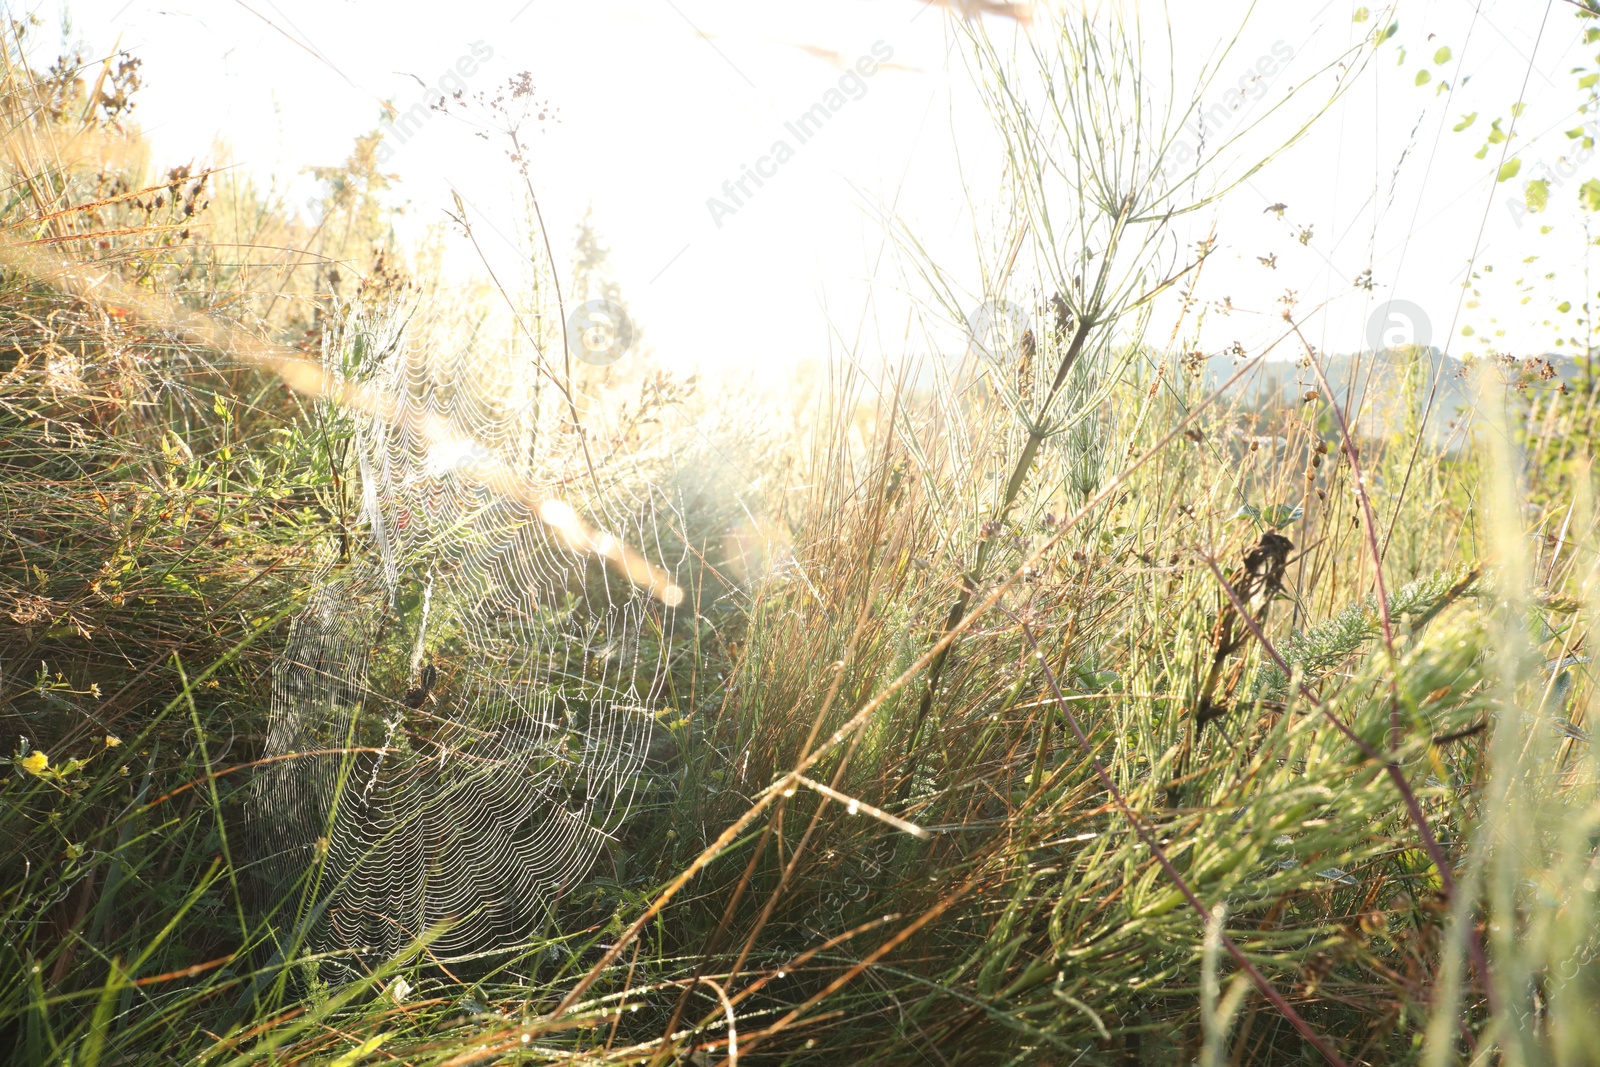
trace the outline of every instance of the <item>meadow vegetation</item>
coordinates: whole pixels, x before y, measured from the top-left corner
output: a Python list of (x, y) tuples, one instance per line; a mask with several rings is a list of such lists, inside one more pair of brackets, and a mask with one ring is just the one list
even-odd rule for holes
[[(802, 404), (760, 411), (678, 375), (627, 366), (567, 372), (602, 479), (612, 458), (699, 447), (698, 476), (673, 475), (685, 599), (657, 653), (668, 666), (631, 812), (533, 937), (443, 961), (424, 934), (356, 980), (338, 981), (292, 937), (252, 844), (250, 784), (265, 750), (272, 666), (313, 588), (360, 530), (362, 474), (338, 395), (281, 371), (298, 358), (348, 369), (402, 328), (434, 344), (533, 351), (559, 323), (550, 268), (439, 310), (436, 252), (395, 247), (374, 134), (318, 176), (325, 200), (311, 223), (234, 169), (153, 169), (134, 122), (138, 60), (73, 56), (34, 70), (27, 25), (6, 28), (0, 305), (0, 1054), (19, 1064), (919, 1063), (962, 1064), (1594, 1063), (1600, 1055), (1600, 832), (1587, 626), (1599, 617), (1593, 375), (1564, 382), (1513, 359), (1470, 369), (1475, 412), (1446, 448), (1422, 434), (1427, 353), (1389, 352), (1414, 417), (1360, 420), (1298, 329), (1303, 310), (1287, 299), (1273, 352), (1191, 353), (1194, 301), (1174, 326), (1151, 318), (1162, 294), (1193, 292), (1211, 246), (1178, 247), (1170, 220), (1208, 201), (1165, 175), (1162, 128), (1143, 111), (1137, 48), (1103, 27), (1070, 21), (1035, 28), (1035, 55), (1005, 58), (969, 23), (972, 65), (1011, 157), (1017, 219), (986, 291), (1022, 293), (1011, 264), (1032, 261), (1029, 332), (881, 374), (846, 360), (817, 373)], [(1215, 380), (1246, 381), (1267, 355), (1294, 364), (1295, 395), (1258, 405)], [(932, 309), (967, 310), (906, 233)], [(602, 291), (603, 251), (580, 235), (578, 291)]]

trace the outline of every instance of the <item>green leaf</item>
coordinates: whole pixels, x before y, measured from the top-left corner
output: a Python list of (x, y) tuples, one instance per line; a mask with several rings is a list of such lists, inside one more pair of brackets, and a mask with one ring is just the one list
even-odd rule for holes
[(1510, 110), (1513, 118), (1520, 117), (1526, 107), (1525, 103), (1520, 101), (1513, 104)]
[(163, 584), (175, 589), (184, 594), (199, 599), (203, 599), (203, 594), (193, 585), (182, 577), (169, 571), (162, 578)]
[(1474, 123), (1478, 114), (1476, 111), (1463, 116), (1462, 120), (1452, 128), (1454, 132), (1460, 132), (1466, 129)]
[(1600, 211), (1600, 179), (1589, 179), (1580, 186), (1579, 191), (1580, 204), (1590, 211)]
[(99, 1064), (106, 1037), (110, 1030), (120, 992), (127, 985), (122, 971), (120, 957), (112, 957), (107, 980), (102, 990), (91, 1020), (90, 1031), (74, 1061), (81, 1067), (95, 1067)]
[(385, 1032), (370, 1038), (333, 1060), (329, 1067), (353, 1067), (377, 1049), (391, 1036)]
[(1452, 50), (1447, 46), (1443, 46), (1436, 51), (1433, 59), (1434, 63), (1442, 65), (1450, 60), (1452, 56)]
[(1275, 528), (1281, 528), (1297, 521), (1304, 515), (1304, 507), (1286, 504), (1277, 504), (1264, 509), (1260, 516), (1262, 521)]
[(1497, 182), (1504, 182), (1516, 176), (1520, 170), (1521, 164), (1521, 159), (1514, 157), (1502, 165), (1499, 170), (1497, 177)]
[(1431, 75), (1429, 71), (1425, 69), (1419, 69), (1414, 80), (1414, 85), (1419, 87), (1428, 83), (1431, 79)]
[(1593, 43), (1600, 39), (1600, 28), (1591, 28), (1585, 31), (1584, 39), (1585, 43)]
[(1600, 211), (1600, 178), (1591, 178), (1578, 187), (1578, 202), (1590, 211)]
[(1600, 73), (1590, 73), (1580, 78), (1578, 84), (1578, 89), (1587, 89), (1591, 88), (1600, 82)]
[(1399, 29), (1399, 22), (1396, 20), (1390, 24), (1388, 28), (1384, 31), (1378, 39), (1378, 43), (1380, 44), (1396, 35)]
[(1098, 671), (1092, 671), (1080, 665), (1075, 665), (1071, 669), (1084, 688), (1093, 691), (1103, 692), (1116, 687), (1120, 680), (1116, 672), (1108, 670)]
[(1230, 518), (1230, 520), (1249, 519), (1257, 523), (1275, 528), (1281, 528), (1299, 520), (1304, 514), (1303, 507), (1287, 504), (1279, 504), (1271, 505), (1263, 509), (1255, 505), (1244, 504)]
[(1525, 202), (1530, 212), (1539, 213), (1545, 210), (1548, 204), (1549, 183), (1547, 179), (1537, 179), (1527, 182), (1525, 189)]
[(1353, 14), (1352, 19), (1353, 23), (1362, 23), (1367, 21), (1370, 16), (1369, 8), (1363, 6), (1357, 8)]
[(1564, 314), (1570, 311), (1572, 306), (1569, 301), (1564, 301), (1557, 305), (1557, 311)]

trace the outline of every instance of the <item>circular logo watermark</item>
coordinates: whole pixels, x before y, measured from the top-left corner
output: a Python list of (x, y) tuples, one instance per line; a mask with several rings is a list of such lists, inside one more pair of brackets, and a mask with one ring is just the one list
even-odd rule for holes
[(1022, 341), (1023, 335), (1031, 329), (1031, 322), (1026, 310), (1009, 300), (999, 299), (986, 301), (973, 310), (967, 318), (968, 355), (975, 353), (992, 362), (997, 362), (1016, 353)]
[(625, 310), (615, 302), (601, 298), (589, 300), (575, 307), (568, 316), (567, 331), (569, 350), (575, 358), (595, 366), (606, 366), (616, 362), (628, 351), (634, 341), (634, 327)]
[(1366, 336), (1370, 349), (1374, 352), (1410, 345), (1425, 347), (1430, 344), (1432, 335), (1430, 319), (1421, 307), (1409, 301), (1392, 300), (1375, 308), (1368, 320)]

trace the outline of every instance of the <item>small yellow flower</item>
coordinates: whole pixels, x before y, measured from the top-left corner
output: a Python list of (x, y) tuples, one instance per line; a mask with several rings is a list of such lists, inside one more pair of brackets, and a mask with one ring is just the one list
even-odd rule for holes
[(27, 772), (36, 776), (41, 776), (48, 767), (49, 760), (46, 753), (37, 750), (19, 760), (19, 765)]
[(121, 739), (113, 735), (107, 734), (104, 743), (107, 748), (112, 748), (120, 746), (122, 743)]

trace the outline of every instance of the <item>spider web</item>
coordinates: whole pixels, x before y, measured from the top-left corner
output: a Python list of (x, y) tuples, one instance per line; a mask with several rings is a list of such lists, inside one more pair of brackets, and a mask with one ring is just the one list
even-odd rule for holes
[[(330, 956), (323, 969), (350, 977), (425, 937), (438, 961), (511, 946), (529, 937), (557, 898), (584, 877), (629, 810), (665, 674), (677, 573), (645, 564), (626, 544), (663, 559), (660, 518), (667, 504), (637, 455), (589, 460), (565, 418), (566, 404), (524, 357), (467, 352), (452, 358), (408, 342), (404, 327), (352, 320), (336, 376), (364, 388), (367, 402), (335, 413), (350, 422), (351, 475), (359, 474), (362, 511), (338, 557), (325, 565), (273, 672), (265, 766), (252, 785), (253, 810), (270, 900), (280, 902), (307, 950)], [(589, 516), (607, 533), (591, 534), (577, 516)]]

